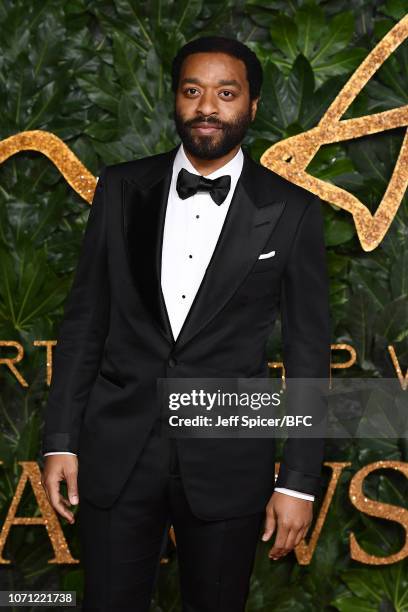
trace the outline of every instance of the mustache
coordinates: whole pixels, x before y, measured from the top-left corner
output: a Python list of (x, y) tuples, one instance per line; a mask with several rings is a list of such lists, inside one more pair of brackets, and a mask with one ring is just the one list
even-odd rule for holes
[(216, 126), (220, 128), (224, 128), (225, 124), (217, 119), (215, 118), (210, 117), (208, 118), (195, 118), (184, 122), (185, 127), (194, 127), (199, 124), (207, 123), (207, 124)]

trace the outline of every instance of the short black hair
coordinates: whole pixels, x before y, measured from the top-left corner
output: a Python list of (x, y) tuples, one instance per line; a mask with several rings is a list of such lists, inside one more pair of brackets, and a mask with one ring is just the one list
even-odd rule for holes
[(246, 67), (246, 71), (249, 87), (250, 99), (252, 100), (259, 97), (263, 79), (263, 72), (261, 64), (255, 53), (244, 44), (236, 39), (218, 36), (205, 36), (190, 41), (180, 48), (173, 60), (171, 76), (172, 76), (172, 89), (175, 94), (178, 87), (182, 64), (186, 57), (193, 53), (204, 52), (215, 52), (227, 54), (243, 61)]

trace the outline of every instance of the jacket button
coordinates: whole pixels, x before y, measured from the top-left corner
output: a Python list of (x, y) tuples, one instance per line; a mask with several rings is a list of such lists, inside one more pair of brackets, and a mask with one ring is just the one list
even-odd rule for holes
[(170, 357), (168, 361), (168, 366), (171, 367), (175, 367), (177, 363), (175, 359), (172, 357)]

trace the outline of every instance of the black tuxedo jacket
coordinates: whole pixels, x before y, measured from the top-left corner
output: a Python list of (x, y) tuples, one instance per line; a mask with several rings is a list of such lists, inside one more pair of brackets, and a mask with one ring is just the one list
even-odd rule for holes
[[(78, 453), (80, 492), (100, 507), (110, 507), (119, 495), (159, 414), (156, 380), (160, 377), (268, 377), (266, 342), (281, 308), (284, 363), (287, 377), (328, 378), (330, 373), (330, 345), (329, 292), (321, 204), (317, 197), (257, 163), (244, 152), (244, 164), (217, 245), (195, 299), (176, 342), (173, 337), (161, 289), (161, 243), (175, 148), (166, 153), (104, 167), (98, 182), (88, 220), (77, 267), (57, 339), (52, 378), (45, 415), (42, 452), (67, 451)], [(189, 501), (197, 517), (218, 519), (262, 511), (277, 485), (312, 494), (320, 492), (324, 439), (287, 438), (278, 478), (274, 483), (275, 446), (274, 439), (176, 439), (182, 475)], [(258, 259), (260, 253), (276, 250), (274, 258)]]

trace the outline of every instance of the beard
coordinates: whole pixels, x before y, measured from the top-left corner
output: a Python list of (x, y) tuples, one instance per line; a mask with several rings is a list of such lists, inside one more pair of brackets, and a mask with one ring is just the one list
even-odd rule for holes
[[(247, 111), (236, 116), (233, 122), (224, 122), (214, 117), (197, 116), (192, 119), (185, 121), (181, 115), (174, 108), (174, 118), (176, 129), (185, 149), (194, 156), (200, 159), (213, 160), (221, 157), (227, 154), (235, 147), (242, 142), (252, 120), (250, 106)], [(221, 128), (218, 133), (205, 135), (193, 135), (191, 129), (198, 123), (207, 123)]]

